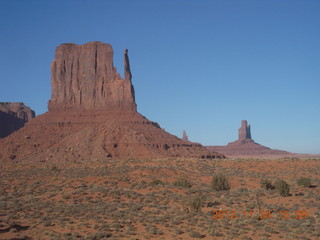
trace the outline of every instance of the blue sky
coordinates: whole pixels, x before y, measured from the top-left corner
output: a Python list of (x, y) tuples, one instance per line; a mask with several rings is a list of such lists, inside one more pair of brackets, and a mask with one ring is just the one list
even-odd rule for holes
[(0, 101), (22, 101), (40, 114), (47, 111), (47, 103), (51, 96), (50, 77), (50, 64), (54, 56), (55, 47), (62, 43), (71, 42), (82, 44), (91, 41), (100, 41), (110, 43), (114, 50), (114, 64), (123, 75), (123, 50), (128, 47), (136, 95), (138, 111), (150, 119), (157, 122), (169, 132), (180, 137), (185, 128), (190, 140), (207, 145), (224, 145), (237, 139), (237, 133), (241, 120), (247, 119), (251, 126), (252, 136), (255, 141), (268, 147), (300, 153), (320, 153), (320, 0), (224, 0), (164, 0), (160, 1), (144, 0), (66, 1), (0, 0), (0, 87)]

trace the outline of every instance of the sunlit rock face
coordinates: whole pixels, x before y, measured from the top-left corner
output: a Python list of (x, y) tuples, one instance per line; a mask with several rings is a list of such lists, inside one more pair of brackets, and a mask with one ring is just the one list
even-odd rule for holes
[(110, 44), (98, 42), (90, 42), (83, 45), (77, 45), (73, 43), (62, 44), (56, 48), (55, 56), (51, 66), (51, 75), (52, 95), (48, 105), (49, 111), (59, 110), (80, 109), (94, 109), (115, 110), (136, 111), (136, 106), (133, 86), (131, 82), (131, 75), (128, 54), (128, 49), (124, 53), (124, 79), (122, 79), (113, 64), (113, 50)]

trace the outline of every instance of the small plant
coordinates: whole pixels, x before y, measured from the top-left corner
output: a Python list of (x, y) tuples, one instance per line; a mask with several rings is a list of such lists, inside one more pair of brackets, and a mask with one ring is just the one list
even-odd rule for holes
[(200, 195), (199, 195), (197, 196), (196, 196), (189, 202), (190, 210), (194, 212), (199, 212), (201, 211), (201, 207), (204, 200), (204, 197)]
[(226, 190), (230, 190), (230, 188), (231, 188), (227, 178), (225, 176), (221, 175), (216, 175), (218, 176), (213, 176), (212, 181), (212, 188), (217, 191)]
[(298, 185), (304, 187), (311, 187), (311, 179), (309, 178), (302, 177), (298, 179), (297, 182)]
[(188, 179), (182, 178), (184, 179), (180, 179), (174, 182), (173, 185), (179, 187), (190, 188), (192, 187), (192, 183), (187, 180)]
[(161, 180), (157, 179), (155, 180), (154, 180), (148, 184), (151, 186), (164, 185), (164, 184)]
[(283, 197), (290, 196), (290, 187), (287, 183), (287, 182), (283, 180), (279, 180), (275, 182), (275, 187), (279, 194)]
[(274, 189), (275, 187), (270, 180), (266, 179), (261, 179), (260, 184), (261, 188), (268, 190), (270, 189)]
[(190, 237), (193, 238), (203, 238), (203, 237), (199, 232), (195, 231), (190, 231), (189, 234)]

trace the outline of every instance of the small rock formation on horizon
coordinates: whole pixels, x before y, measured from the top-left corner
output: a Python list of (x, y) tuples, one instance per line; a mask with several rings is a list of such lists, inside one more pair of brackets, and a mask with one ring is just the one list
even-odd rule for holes
[(251, 134), (250, 125), (247, 124), (247, 120), (242, 120), (241, 122), (241, 126), (238, 131), (239, 132), (239, 136), (238, 141), (243, 141), (243, 143), (253, 141), (251, 137)]
[(127, 48), (124, 53), (124, 79), (122, 79), (113, 64), (113, 50), (110, 44), (101, 43), (96, 41), (81, 45), (77, 45), (73, 43), (63, 44), (57, 47), (54, 59), (51, 65), (51, 76), (52, 94), (51, 99), (48, 104), (49, 111), (59, 110), (82, 109), (99, 109), (136, 111), (136, 106), (133, 86), (131, 82), (131, 74)]
[(207, 149), (214, 151), (216, 151), (226, 155), (227, 156), (248, 156), (275, 155), (292, 155), (292, 153), (280, 150), (271, 149), (255, 142), (251, 137), (251, 128), (249, 124), (248, 126), (247, 120), (242, 120), (241, 122), (241, 126), (238, 131), (238, 140), (232, 142), (225, 146), (207, 146)]
[(187, 134), (185, 130), (183, 130), (183, 133), (182, 140), (189, 142), (189, 140)]
[(35, 117), (35, 112), (21, 102), (0, 102), (0, 138), (2, 138), (6, 137), (24, 126), (26, 122), (30, 121), (31, 119)]
[(132, 76), (129, 63), (128, 50), (124, 50), (124, 78), (121, 78), (113, 64), (113, 51), (111, 45), (98, 42), (90, 42), (83, 45), (78, 45), (71, 43), (61, 45), (57, 47), (54, 59), (51, 65), (51, 75), (52, 95), (47, 107), (49, 111), (35, 118), (23, 128), (4, 139), (0, 139), (0, 160), (11, 160), (20, 161), (24, 160), (41, 161), (79, 161), (104, 160), (108, 158), (125, 159), (143, 159), (177, 157), (200, 158), (225, 158), (222, 154), (210, 151), (200, 144), (187, 142), (163, 130), (158, 123), (150, 121), (136, 111), (135, 94), (131, 80)]

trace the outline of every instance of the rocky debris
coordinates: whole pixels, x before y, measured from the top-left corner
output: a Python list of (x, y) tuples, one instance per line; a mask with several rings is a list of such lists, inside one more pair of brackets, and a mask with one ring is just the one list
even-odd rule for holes
[(136, 106), (134, 94), (134, 89), (131, 82), (131, 74), (127, 49), (124, 54), (125, 70), (125, 78), (122, 79), (113, 64), (113, 50), (110, 44), (98, 42), (90, 42), (83, 45), (78, 45), (71, 43), (63, 44), (57, 47), (54, 59), (51, 65), (51, 75), (52, 95), (49, 101), (48, 106), (49, 111), (59, 110), (82, 109), (104, 109), (111, 110), (120, 109), (128, 111), (136, 111)]
[(35, 117), (35, 112), (21, 102), (0, 102), (0, 137), (3, 138), (18, 130), (24, 126), (26, 122), (30, 121), (31, 119)]
[(187, 142), (189, 142), (187, 134), (185, 130), (183, 130), (183, 134), (182, 139), (183, 140)]
[(201, 158), (224, 158), (223, 155), (208, 150), (198, 143), (186, 143), (177, 137), (166, 132), (155, 122), (152, 122), (136, 112), (114, 112), (102, 110), (71, 110), (67, 111), (61, 110), (60, 111), (48, 112), (37, 117), (25, 127), (18, 132), (7, 137), (5, 142), (0, 143), (7, 151), (0, 151), (4, 159), (10, 159), (13, 155), (15, 160), (50, 160), (87, 161), (91, 159), (102, 160), (110, 158), (123, 159), (142, 159), (176, 157)]
[(19, 161), (24, 160), (47, 161), (79, 161), (104, 160), (109, 158), (124, 159), (142, 159), (175, 157), (194, 158), (224, 158), (224, 155), (209, 150), (197, 143), (186, 142), (160, 128), (159, 124), (151, 121), (139, 114), (136, 110), (134, 91), (131, 81), (131, 74), (127, 49), (124, 53), (124, 79), (120, 78), (120, 75), (113, 66), (113, 52), (110, 45), (97, 42), (91, 42), (83, 45), (69, 44), (63, 44), (57, 47), (55, 57), (51, 66), (52, 76), (51, 80), (52, 88), (52, 96), (48, 105), (49, 111), (35, 118), (23, 128), (4, 139), (0, 139), (0, 159)]
[(292, 153), (280, 150), (272, 149), (269, 148), (259, 144), (254, 141), (251, 137), (251, 129), (246, 120), (242, 120), (241, 122), (241, 126), (238, 131), (239, 135), (238, 140), (232, 142), (225, 146), (207, 146), (207, 149), (214, 151), (216, 151), (226, 155), (227, 156), (248, 156), (275, 155), (279, 155), (283, 156), (292, 155)]

